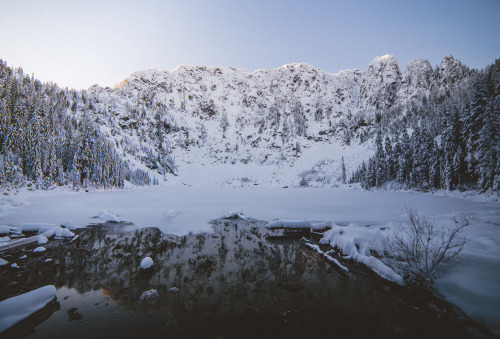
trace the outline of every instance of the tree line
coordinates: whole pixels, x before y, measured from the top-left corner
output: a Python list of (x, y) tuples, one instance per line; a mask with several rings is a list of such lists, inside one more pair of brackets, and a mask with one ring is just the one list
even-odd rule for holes
[[(33, 185), (37, 188), (46, 188), (56, 185), (68, 185), (87, 187), (123, 187), (125, 179), (140, 184), (149, 184), (151, 180), (145, 171), (130, 169), (128, 164), (124, 162), (113, 146), (101, 132), (96, 124), (84, 115), (77, 116), (74, 109), (85, 99), (84, 94), (72, 90), (62, 89), (52, 83), (43, 84), (32, 76), (25, 75), (21, 68), (13, 69), (0, 59), (0, 187), (12, 186)], [(91, 108), (92, 102), (86, 103)]]
[(403, 126), (379, 126), (375, 141), (375, 154), (360, 166), (351, 176), (350, 183), (360, 182), (364, 188), (381, 187), (390, 183), (399, 187), (422, 190), (443, 189), (477, 189), (483, 192), (500, 191), (500, 58), (494, 64), (477, 73), (466, 96), (450, 93), (448, 100), (430, 100), (429, 105), (432, 119), (419, 119), (413, 124)]

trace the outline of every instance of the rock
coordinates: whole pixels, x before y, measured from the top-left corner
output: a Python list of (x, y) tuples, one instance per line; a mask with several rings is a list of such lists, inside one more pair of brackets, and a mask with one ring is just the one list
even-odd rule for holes
[(142, 301), (149, 301), (156, 300), (159, 296), (159, 295), (158, 291), (157, 291), (153, 289), (146, 291), (141, 294), (140, 299)]
[(146, 257), (141, 261), (140, 265), (141, 269), (145, 270), (151, 268), (153, 265), (153, 261), (151, 257)]

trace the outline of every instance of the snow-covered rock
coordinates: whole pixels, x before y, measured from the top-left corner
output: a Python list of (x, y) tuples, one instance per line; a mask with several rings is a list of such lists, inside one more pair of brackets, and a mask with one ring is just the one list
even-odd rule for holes
[(9, 262), (1, 258), (0, 259), (0, 266), (4, 266), (8, 264)]
[(53, 285), (48, 285), (24, 294), (10, 298), (0, 302), (0, 332), (4, 331), (35, 312), (41, 309), (56, 296), (56, 289)]
[(61, 226), (66, 228), (70, 230), (70, 231), (74, 231), (76, 228), (74, 224), (70, 221), (66, 221), (62, 223), (61, 222)]
[(151, 257), (146, 257), (144, 258), (143, 258), (140, 264), (140, 268), (144, 270), (151, 268), (153, 265), (153, 261)]
[[(353, 129), (359, 136), (371, 130), (380, 116), (392, 110), (405, 114), (423, 107), (428, 99), (430, 88), (439, 88), (446, 95), (446, 87), (465, 84), (470, 71), (450, 56), (445, 57), (440, 67), (434, 71), (427, 60), (412, 60), (402, 74), (394, 56), (387, 55), (373, 59), (366, 71), (347, 70), (332, 74), (305, 63), (288, 64), (273, 70), (258, 70), (252, 73), (231, 67), (199, 66), (181, 66), (171, 71), (147, 70), (133, 73), (113, 89), (92, 86), (86, 93), (96, 107), (91, 111), (85, 110), (82, 103), (76, 114), (93, 114), (101, 129), (133, 167), (148, 170), (152, 178), (171, 172), (181, 175), (197, 165), (248, 165), (289, 167), (296, 177), (319, 161), (339, 161), (342, 155), (346, 157), (347, 170), (352, 172), (368, 155), (369, 150), (352, 148), (338, 157), (330, 145), (337, 143), (343, 146)], [(226, 177), (216, 183), (249, 186), (263, 183), (249, 176)], [(339, 177), (336, 169), (321, 186), (338, 183)], [(280, 176), (273, 168), (266, 184), (277, 181)], [(286, 177), (282, 186), (296, 186), (299, 184)], [(309, 161), (309, 167), (295, 166), (302, 161)], [(354, 159), (347, 158), (348, 154), (355, 154)], [(321, 149), (319, 156), (315, 144)], [(174, 181), (185, 179), (166, 178)]]
[(33, 250), (34, 253), (38, 253), (45, 252), (46, 250), (46, 248), (44, 247), (38, 247)]
[(149, 301), (157, 299), (159, 296), (159, 294), (157, 290), (152, 289), (147, 291), (146, 291), (141, 294), (140, 299), (142, 301)]
[(171, 287), (173, 288), (169, 288), (168, 292), (173, 293), (177, 293), (179, 292), (179, 288), (175, 287)]
[(70, 238), (75, 236), (76, 235), (67, 228), (59, 227), (60, 228), (56, 228), (54, 236), (60, 238)]
[(103, 209), (98, 215), (98, 218), (106, 222), (116, 222), (116, 223), (120, 222), (120, 220), (117, 215), (113, 212), (107, 209)]
[(37, 239), (37, 244), (39, 245), (43, 245), (48, 243), (48, 239), (44, 236), (43, 235), (39, 235)]

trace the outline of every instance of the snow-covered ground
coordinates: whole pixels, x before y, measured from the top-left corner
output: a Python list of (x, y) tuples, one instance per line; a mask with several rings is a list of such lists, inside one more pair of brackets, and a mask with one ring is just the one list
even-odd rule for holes
[(41, 223), (58, 224), (70, 222), (77, 227), (112, 219), (132, 222), (139, 227), (155, 226), (167, 233), (181, 235), (190, 232), (208, 232), (212, 229), (208, 222), (236, 210), (247, 216), (262, 220), (293, 219), (331, 220), (338, 225), (389, 225), (402, 222), (406, 219), (405, 206), (410, 206), (423, 215), (438, 222), (448, 222), (451, 216), (462, 214), (474, 214), (477, 221), (466, 229), (469, 240), (464, 250), (463, 260), (436, 283), (437, 289), (450, 301), (462, 308), (468, 315), (492, 328), (496, 334), (500, 334), (500, 206), (497, 201), (479, 197), (465, 199), (458, 196), (439, 194), (435, 195), (410, 192), (369, 191), (338, 188), (265, 188), (261, 187), (231, 188), (174, 186), (170, 187), (157, 187), (153, 186), (119, 191), (98, 191), (86, 193), (63, 190), (45, 191), (21, 191), (16, 195), (11, 194), (0, 198), (0, 224), (15, 225), (26, 223)]

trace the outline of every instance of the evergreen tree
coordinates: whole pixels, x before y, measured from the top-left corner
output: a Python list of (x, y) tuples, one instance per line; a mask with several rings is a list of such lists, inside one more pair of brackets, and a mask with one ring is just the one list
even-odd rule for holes
[(342, 156), (341, 170), (342, 172), (342, 183), (344, 184), (348, 183), (347, 182), (346, 167), (345, 166), (344, 157)]

